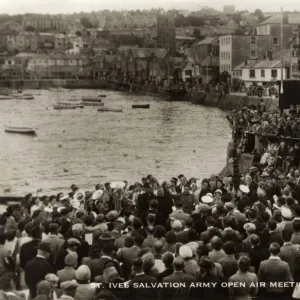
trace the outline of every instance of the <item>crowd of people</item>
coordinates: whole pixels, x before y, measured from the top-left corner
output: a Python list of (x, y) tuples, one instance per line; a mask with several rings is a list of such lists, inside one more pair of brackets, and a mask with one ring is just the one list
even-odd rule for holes
[(152, 174), (131, 185), (127, 181), (96, 184), (94, 191), (83, 191), (73, 184), (70, 193), (54, 195), (27, 194), (21, 203), (9, 205), (0, 218), (0, 300), (24, 300), (24, 291), (29, 290), (29, 300), (104, 300), (205, 299), (249, 300), (255, 298), (266, 300), (275, 299), (300, 299), (300, 236), (300, 154), (299, 145), (291, 137), (296, 135), (300, 111), (299, 107), (291, 107), (289, 113), (267, 112), (263, 100), (260, 105), (246, 107), (239, 111), (233, 111), (228, 118), (238, 141), (239, 155), (250, 150), (255, 157), (253, 166), (236, 180), (232, 173), (224, 177), (212, 175), (199, 184), (195, 178), (188, 179), (182, 174), (160, 183)]

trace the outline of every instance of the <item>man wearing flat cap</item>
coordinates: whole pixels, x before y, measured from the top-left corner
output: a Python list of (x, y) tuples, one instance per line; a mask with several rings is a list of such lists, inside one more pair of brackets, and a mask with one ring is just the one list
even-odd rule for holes
[(27, 263), (25, 269), (25, 281), (30, 291), (31, 299), (35, 299), (37, 292), (36, 287), (37, 289), (37, 283), (42, 280), (44, 280), (45, 276), (50, 273), (56, 273), (55, 269), (54, 268), (47, 260), (49, 258), (51, 251), (51, 247), (49, 243), (44, 242), (40, 242), (38, 246), (38, 249), (36, 257)]
[[(61, 247), (61, 249), (58, 255), (56, 265), (57, 270), (61, 270), (64, 268), (65, 264), (65, 258), (68, 254), (73, 253), (77, 253), (78, 249), (80, 245), (80, 241), (79, 240), (74, 238), (69, 238), (71, 239), (68, 239), (63, 247)], [(80, 263), (79, 258), (78, 256), (77, 261), (79, 263)]]
[(62, 283), (61, 282), (61, 287), (63, 291), (63, 295), (58, 299), (60, 300), (74, 300), (74, 299), (78, 285), (76, 282), (72, 281), (66, 281)]

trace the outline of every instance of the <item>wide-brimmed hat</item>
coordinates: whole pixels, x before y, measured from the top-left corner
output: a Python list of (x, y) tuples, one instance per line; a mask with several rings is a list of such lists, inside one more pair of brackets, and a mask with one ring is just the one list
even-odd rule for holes
[(204, 195), (206, 196), (202, 196), (201, 199), (202, 203), (209, 204), (213, 202), (214, 201), (213, 197), (209, 195)]
[(81, 202), (85, 201), (85, 192), (81, 190), (79, 190), (74, 194), (73, 199), (78, 201)]
[(116, 182), (112, 182), (110, 185), (111, 188), (114, 189), (123, 189), (125, 187), (125, 183), (122, 181), (114, 181)]
[(92, 200), (95, 200), (93, 201), (100, 199), (101, 198), (103, 194), (103, 190), (100, 190), (100, 189), (96, 191), (92, 194)]
[(240, 185), (239, 187), (240, 191), (241, 191), (246, 194), (248, 194), (250, 191), (248, 187), (249, 186), (244, 185)]
[(201, 268), (206, 270), (210, 270), (213, 266), (213, 262), (210, 257), (206, 256), (202, 256), (200, 259), (199, 263), (200, 267)]
[(103, 232), (99, 238), (100, 241), (111, 241), (115, 239), (111, 234), (112, 233), (106, 232), (104, 232), (104, 234)]

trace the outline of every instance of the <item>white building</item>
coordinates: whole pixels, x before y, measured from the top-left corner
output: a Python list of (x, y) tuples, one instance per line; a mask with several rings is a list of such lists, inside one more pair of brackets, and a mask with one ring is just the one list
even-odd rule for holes
[[(281, 60), (265, 60), (263, 61), (253, 61), (248, 63), (242, 67), (241, 78), (245, 83), (246, 87), (250, 86), (254, 82), (260, 85), (275, 82), (281, 80)], [(289, 78), (289, 63), (284, 61), (283, 76), (283, 80), (284, 80)]]

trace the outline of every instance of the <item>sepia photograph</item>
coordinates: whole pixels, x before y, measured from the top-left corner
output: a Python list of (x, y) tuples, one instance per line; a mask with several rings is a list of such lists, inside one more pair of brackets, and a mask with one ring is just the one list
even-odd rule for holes
[(83, 0), (16, 0), (0, 0), (0, 300), (291, 300), (300, 299), (300, 0), (169, 0), (161, 1), (113, 0), (109, 1)]

